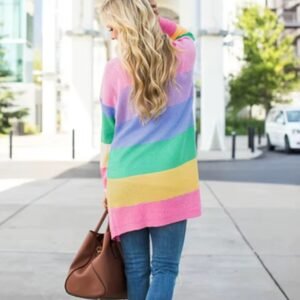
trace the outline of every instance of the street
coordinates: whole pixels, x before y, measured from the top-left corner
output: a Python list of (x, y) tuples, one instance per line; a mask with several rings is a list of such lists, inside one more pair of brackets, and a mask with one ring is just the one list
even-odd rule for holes
[(263, 155), (257, 159), (241, 161), (209, 162), (199, 162), (200, 179), (205, 180), (230, 181), (241, 182), (271, 183), (300, 185), (300, 151), (296, 151), (287, 155), (282, 149), (277, 151), (271, 152), (265, 151)]

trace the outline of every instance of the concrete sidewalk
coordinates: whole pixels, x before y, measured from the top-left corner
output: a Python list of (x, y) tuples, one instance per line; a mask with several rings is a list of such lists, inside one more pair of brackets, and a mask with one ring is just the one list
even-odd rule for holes
[[(85, 161), (99, 161), (100, 143), (90, 148), (81, 147), (75, 143), (75, 159), (72, 158), (72, 137), (71, 133), (64, 133), (51, 136), (45, 136), (41, 134), (24, 136), (17, 136), (13, 137), (13, 149), (12, 151), (13, 161), (64, 161), (76, 161), (80, 162)], [(226, 150), (222, 151), (204, 151), (200, 150), (200, 146), (201, 136), (198, 140), (198, 161), (214, 161), (231, 160), (232, 139), (230, 135), (225, 138), (225, 146)], [(236, 136), (236, 160), (244, 160), (256, 158), (262, 154), (262, 150), (257, 147), (257, 137), (255, 140), (255, 151), (252, 153), (247, 145), (248, 141), (247, 136)], [(0, 161), (10, 161), (9, 154), (9, 136), (0, 136)], [(260, 145), (265, 145), (265, 139), (263, 138)]]
[[(300, 235), (299, 226), (300, 214), (299, 187), (290, 185), (261, 184), (207, 181), (201, 181), (201, 189), (203, 208), (202, 217), (189, 220), (184, 248), (174, 298), (176, 300), (298, 300), (300, 296)], [(99, 178), (68, 178), (66, 170), (63, 175), (52, 178), (37, 179), (29, 176), (24, 177), (11, 174), (10, 179), (0, 178), (0, 300), (62, 300), (73, 299), (64, 292), (64, 282), (69, 265), (89, 229), (93, 229), (102, 213), (102, 186)]]

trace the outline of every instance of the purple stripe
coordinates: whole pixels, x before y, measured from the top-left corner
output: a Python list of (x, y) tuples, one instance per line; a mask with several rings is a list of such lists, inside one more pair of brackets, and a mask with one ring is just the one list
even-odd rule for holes
[[(191, 94), (191, 90), (193, 89), (193, 70), (188, 72), (180, 73), (176, 75), (176, 80), (181, 87), (181, 91), (177, 91), (172, 85), (168, 90), (168, 97), (169, 101), (168, 106), (172, 106), (184, 101), (189, 98)], [(129, 95), (132, 88), (131, 85), (122, 89), (118, 96), (118, 100), (116, 106), (116, 119), (118, 124), (125, 122), (135, 117), (136, 113), (132, 107), (132, 103), (129, 99)]]
[(114, 118), (115, 113), (115, 109), (113, 107), (105, 105), (103, 102), (103, 101), (100, 102), (102, 110), (102, 111), (107, 117)]
[(189, 127), (193, 125), (193, 99), (192, 95), (189, 99), (176, 105), (171, 106), (156, 119), (152, 119), (147, 125), (143, 126), (137, 116), (131, 120), (121, 124), (115, 127), (115, 137), (111, 146), (113, 150), (120, 147), (129, 147), (134, 145), (155, 142), (168, 139), (185, 131)]

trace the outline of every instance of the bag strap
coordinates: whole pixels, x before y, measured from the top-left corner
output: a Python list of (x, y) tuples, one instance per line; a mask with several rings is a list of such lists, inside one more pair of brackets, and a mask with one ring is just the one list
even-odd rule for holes
[(108, 211), (106, 208), (100, 220), (96, 226), (94, 230), (95, 232), (99, 232), (99, 230), (103, 223), (108, 213)]

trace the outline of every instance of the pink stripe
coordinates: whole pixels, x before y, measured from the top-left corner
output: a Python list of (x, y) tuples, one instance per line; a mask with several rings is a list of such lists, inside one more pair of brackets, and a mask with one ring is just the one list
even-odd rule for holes
[(114, 84), (114, 80), (112, 80), (113, 77), (115, 73), (115, 64), (114, 60), (109, 60), (105, 65), (103, 74), (102, 79), (100, 95), (100, 101), (104, 104), (108, 106), (113, 107), (115, 106), (116, 99), (116, 90)]
[(106, 188), (107, 186), (107, 169), (105, 166), (104, 168), (100, 167), (100, 172), (102, 180), (103, 187)]
[(184, 37), (179, 39), (172, 42), (175, 47), (182, 50), (182, 52), (178, 55), (176, 56), (180, 59), (179, 60), (178, 72), (185, 72), (193, 70), (196, 59), (196, 47), (195, 42), (190, 38), (188, 37)]
[[(105, 73), (106, 78), (103, 77), (103, 85), (109, 85), (109, 83), (113, 83), (117, 95), (113, 95), (114, 88), (103, 88), (102, 96), (104, 99), (104, 104), (114, 107), (114, 102), (119, 101), (114, 99), (116, 97), (120, 98), (120, 91), (125, 89), (129, 89), (133, 84), (129, 75), (122, 65), (119, 57), (115, 57), (108, 62), (107, 68), (111, 68), (111, 71)], [(186, 75), (184, 73), (192, 72), (194, 67), (195, 60), (196, 54), (194, 42), (189, 38), (181, 38), (183, 39), (173, 41), (173, 44), (177, 47), (184, 50), (177, 55), (179, 62), (177, 70), (177, 76), (182, 77)], [(116, 78), (116, 73), (118, 75)]]
[[(183, 52), (177, 55), (179, 60), (179, 64), (177, 69), (177, 73), (179, 76), (183, 73), (192, 72), (193, 70), (195, 59), (195, 45), (192, 49), (190, 43), (185, 37), (181, 42), (177, 41), (173, 41), (173, 44), (179, 48), (183, 49)], [(108, 79), (114, 83), (117, 91), (125, 89), (133, 85), (132, 84), (130, 77), (121, 64), (121, 62), (116, 61), (121, 59), (117, 58), (114, 58), (115, 60), (114, 75), (109, 76)], [(115, 74), (118, 74), (117, 80)]]
[(184, 219), (196, 217), (202, 214), (200, 191), (199, 188), (193, 192), (169, 199), (156, 202), (144, 203), (133, 206), (128, 206), (117, 208), (109, 208), (109, 220), (112, 239), (120, 240), (119, 236), (123, 233), (134, 230), (137, 230), (145, 227), (154, 226), (161, 226), (176, 222)]

